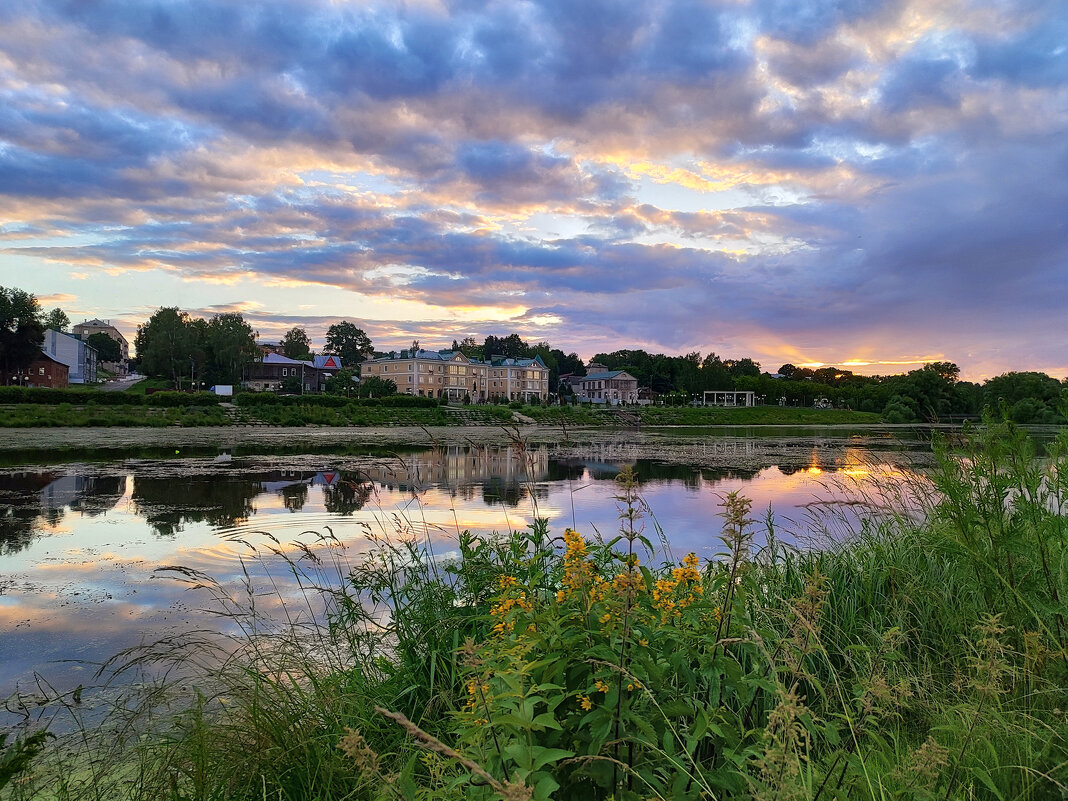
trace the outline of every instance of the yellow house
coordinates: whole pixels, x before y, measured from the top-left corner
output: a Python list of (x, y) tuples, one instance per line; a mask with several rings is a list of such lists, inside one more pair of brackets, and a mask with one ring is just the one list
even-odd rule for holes
[(361, 377), (375, 376), (395, 382), (399, 393), (424, 397), (445, 398), (458, 401), (467, 398), (473, 402), (499, 399), (514, 400), (547, 399), (549, 371), (539, 357), (528, 359), (515, 359), (494, 357), (487, 361), (472, 359), (460, 352), (451, 350), (433, 351), (420, 349), (395, 352), (362, 362)]

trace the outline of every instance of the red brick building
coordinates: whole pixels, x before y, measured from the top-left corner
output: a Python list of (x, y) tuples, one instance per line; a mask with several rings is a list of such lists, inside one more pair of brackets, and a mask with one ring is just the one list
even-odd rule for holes
[(42, 352), (38, 358), (24, 371), (19, 371), (12, 377), (11, 384), (33, 387), (68, 388), (69, 367), (61, 362)]

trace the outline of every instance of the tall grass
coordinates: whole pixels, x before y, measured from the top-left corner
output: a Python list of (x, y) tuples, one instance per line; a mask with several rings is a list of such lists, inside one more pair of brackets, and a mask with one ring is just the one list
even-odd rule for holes
[[(167, 668), (169, 680), (146, 684), (137, 704), (116, 704), (109, 718), (60, 739), (4, 789), (10, 798), (249, 799), (509, 798), (604, 799), (654, 798), (867, 799), (1048, 799), (1068, 795), (1068, 655), (1065, 624), (1068, 436), (1062, 434), (1043, 456), (1015, 426), (991, 419), (936, 447), (936, 469), (895, 507), (867, 518), (851, 538), (817, 550), (783, 546), (768, 518), (767, 547), (755, 551), (749, 501), (735, 494), (722, 499), (723, 553), (702, 565), (695, 556), (659, 566), (643, 530), (643, 506), (632, 477), (620, 478), (620, 537), (605, 543), (568, 530), (553, 538), (544, 523), (497, 539), (458, 533), (453, 559), (442, 559), (421, 539), (375, 536), (369, 556), (350, 565), (328, 534), (319, 549), (274, 549), (301, 589), (302, 604), (286, 606), (279, 625), (269, 626), (251, 577), (241, 599), (203, 575), (176, 568), (179, 578), (207, 590), (237, 631), (224, 645), (166, 642), (115, 662), (125, 670)], [(71, 698), (52, 698), (51, 704), (79, 714)]]

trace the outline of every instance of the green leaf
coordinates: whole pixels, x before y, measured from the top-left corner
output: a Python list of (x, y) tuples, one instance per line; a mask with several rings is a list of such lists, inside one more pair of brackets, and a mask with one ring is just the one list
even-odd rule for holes
[(537, 771), (544, 766), (575, 755), (573, 751), (557, 748), (548, 748), (535, 746), (532, 750), (537, 752), (532, 762), (532, 770)]
[(532, 722), (533, 727), (538, 727), (559, 730), (563, 729), (554, 716), (551, 712), (545, 712), (536, 716)]
[(984, 769), (976, 767), (971, 772), (999, 799), (1004, 801), (1004, 797), (995, 784), (991, 777)]

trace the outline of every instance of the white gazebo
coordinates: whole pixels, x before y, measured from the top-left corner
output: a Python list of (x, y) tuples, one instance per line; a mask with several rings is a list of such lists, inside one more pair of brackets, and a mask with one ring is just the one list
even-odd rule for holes
[(722, 391), (712, 390), (703, 392), (703, 406), (714, 406), (735, 407), (739, 406), (750, 407), (755, 405), (755, 393), (752, 391)]

